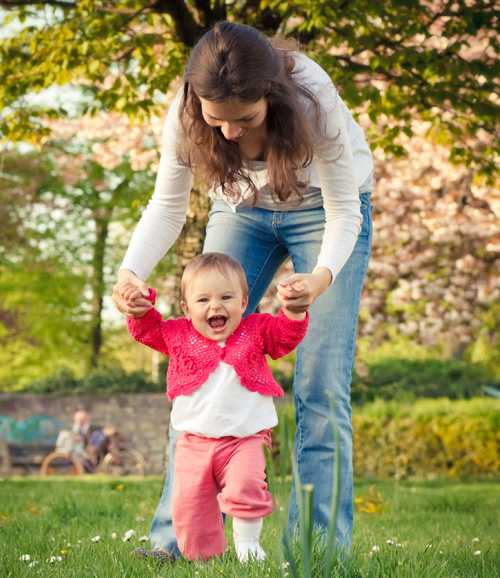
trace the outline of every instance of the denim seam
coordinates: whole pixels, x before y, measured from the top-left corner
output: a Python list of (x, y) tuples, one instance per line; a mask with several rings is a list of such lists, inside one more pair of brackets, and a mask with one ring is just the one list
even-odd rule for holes
[[(370, 224), (368, 238), (368, 250), (365, 256), (363, 264), (364, 273), (363, 274), (363, 283), (358, 287), (356, 296), (358, 312), (359, 312), (362, 291), (366, 278), (368, 265), (371, 253), (372, 235), (372, 229), (371, 208), (368, 197), (367, 202), (367, 211)], [(350, 339), (349, 352), (354, 364), (355, 347), (359, 313), (355, 318)], [(352, 373), (352, 366), (351, 371)]]
[[(294, 395), (294, 399), (296, 418), (296, 432), (297, 437), (296, 446), (296, 452), (295, 456), (299, 477), (301, 477), (301, 468), (299, 458), (303, 445), (304, 434), (303, 429), (303, 420), (301, 419), (302, 409), (302, 402), (298, 395)], [(298, 371), (300, 368), (300, 361), (296, 359), (295, 370), (295, 375), (299, 372)], [(294, 382), (296, 377), (294, 375)]]
[(303, 447), (303, 429), (302, 425), (303, 421), (300, 417), (302, 412), (302, 403), (300, 399), (296, 395), (295, 399), (296, 413), (296, 420), (298, 436), (297, 443), (297, 453), (296, 457), (298, 469), (300, 474), (300, 466), (299, 455)]

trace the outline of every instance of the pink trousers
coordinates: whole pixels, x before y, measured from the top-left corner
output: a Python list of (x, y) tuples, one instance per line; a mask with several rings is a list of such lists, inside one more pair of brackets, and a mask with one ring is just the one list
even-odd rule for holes
[(236, 517), (248, 519), (260, 518), (269, 515), (273, 509), (273, 501), (265, 480), (265, 458), (263, 446), (271, 447), (271, 430), (265, 430), (254, 435), (243, 438), (232, 437), (214, 438), (206, 438), (192, 434), (184, 434), (178, 439), (175, 452), (172, 518), (179, 549), (184, 557), (191, 560), (205, 559), (222, 554), (227, 547), (221, 512)]

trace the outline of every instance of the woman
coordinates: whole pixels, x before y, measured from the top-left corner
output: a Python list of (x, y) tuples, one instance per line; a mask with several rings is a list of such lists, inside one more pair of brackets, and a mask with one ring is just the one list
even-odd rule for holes
[[(355, 123), (325, 71), (306, 56), (294, 51), (276, 48), (254, 28), (222, 21), (209, 30), (194, 47), (185, 71), (183, 87), (170, 108), (164, 128), (161, 159), (154, 194), (136, 228), (112, 294), (118, 309), (130, 316), (141, 316), (151, 305), (145, 298), (128, 303), (122, 294), (124, 285), (131, 282), (147, 295), (146, 277), (176, 240), (185, 221), (193, 172), (210, 186), (213, 202), (206, 233), (204, 252), (224, 252), (239, 261), (246, 271), (250, 290), (247, 314), (255, 309), (278, 267), (291, 256), (295, 273), (280, 284), (278, 290), (290, 309), (300, 313), (310, 307), (310, 330), (298, 350), (293, 389), (297, 426), (295, 449), (301, 482), (314, 484), (314, 524), (325, 532), (331, 511), (333, 465), (336, 451), (331, 424), (331, 396), (335, 401), (335, 417), (340, 436), (339, 454), (341, 465), (340, 498), (336, 535), (339, 546), (350, 548), (352, 533), (352, 442), (350, 388), (360, 296), (370, 252), (371, 237), (370, 194), (373, 186), (373, 161), (361, 128)], [(170, 515), (172, 468), (168, 467), (164, 490), (151, 527), (152, 553), (144, 553), (159, 558), (178, 555)], [(293, 488), (288, 522), (291, 532), (297, 524), (297, 510)], [(176, 432), (169, 430), (169, 463), (175, 449)]]

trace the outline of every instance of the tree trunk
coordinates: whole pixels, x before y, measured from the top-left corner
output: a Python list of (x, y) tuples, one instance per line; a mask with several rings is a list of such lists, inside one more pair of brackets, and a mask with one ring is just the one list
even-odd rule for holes
[(92, 284), (90, 335), (90, 347), (89, 368), (93, 369), (97, 367), (99, 363), (99, 358), (102, 345), (102, 320), (103, 298), (105, 288), (104, 279), (104, 268), (106, 245), (112, 209), (106, 208), (100, 208), (94, 213), (95, 231), (95, 241), (92, 262)]
[(201, 191), (198, 189), (192, 189), (190, 196), (190, 203), (186, 223), (176, 243), (176, 267), (174, 292), (175, 296), (172, 300), (173, 306), (173, 315), (182, 315), (179, 303), (180, 289), (180, 282), (183, 269), (191, 259), (202, 252), (206, 226), (208, 221), (208, 213), (210, 205), (210, 200), (206, 191)]

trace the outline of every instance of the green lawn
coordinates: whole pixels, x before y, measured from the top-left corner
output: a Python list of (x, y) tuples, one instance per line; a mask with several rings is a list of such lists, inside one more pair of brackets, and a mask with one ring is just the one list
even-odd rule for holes
[[(119, 480), (89, 476), (83, 479), (4, 479), (0, 481), (0, 576), (19, 578), (33, 576), (71, 578), (152, 577), (169, 576), (209, 578), (216, 577), (261, 578), (288, 574), (281, 566), (278, 518), (276, 514), (266, 521), (263, 542), (270, 559), (266, 564), (255, 564), (242, 568), (230, 550), (223, 560), (202, 564), (195, 564), (184, 561), (162, 567), (133, 557), (131, 551), (148, 531), (148, 525), (161, 490), (161, 480), (157, 478)], [(356, 485), (357, 507), (365, 511), (357, 511), (353, 558), (337, 567), (335, 576), (357, 577), (492, 578), (500, 576), (500, 486), (491, 482), (435, 482), (361, 482)], [(134, 530), (137, 534), (128, 541), (122, 541), (127, 530)], [(316, 560), (315, 576), (321, 576), (321, 557)], [(24, 555), (29, 555), (30, 560), (19, 560)]]

